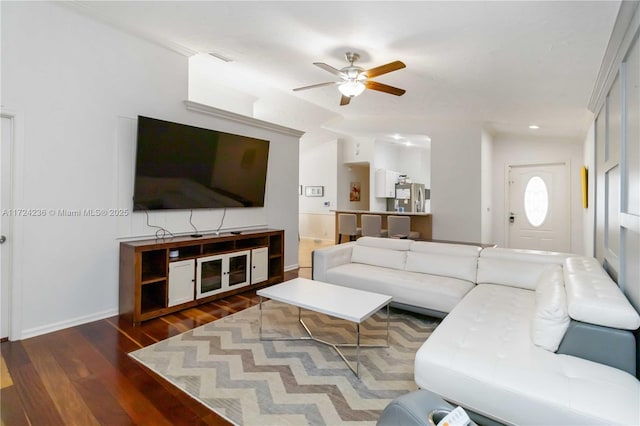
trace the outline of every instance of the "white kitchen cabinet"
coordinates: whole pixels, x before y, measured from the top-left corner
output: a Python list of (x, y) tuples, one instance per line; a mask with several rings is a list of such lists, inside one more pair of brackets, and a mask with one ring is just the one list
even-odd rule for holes
[(390, 170), (384, 169), (377, 169), (375, 177), (375, 196), (379, 198), (395, 198), (395, 186), (401, 173)]

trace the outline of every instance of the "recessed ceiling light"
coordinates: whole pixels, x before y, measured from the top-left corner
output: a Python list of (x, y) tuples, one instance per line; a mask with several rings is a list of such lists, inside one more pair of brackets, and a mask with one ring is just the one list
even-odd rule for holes
[(399, 134), (395, 134), (392, 136), (394, 140), (399, 140), (403, 138), (399, 135)]
[(530, 128), (528, 129), (536, 130), (540, 128), (538, 125), (533, 124), (528, 126)]

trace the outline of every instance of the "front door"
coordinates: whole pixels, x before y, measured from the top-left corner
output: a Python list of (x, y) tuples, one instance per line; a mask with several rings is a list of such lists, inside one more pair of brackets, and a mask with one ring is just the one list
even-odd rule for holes
[(507, 217), (508, 247), (513, 248), (565, 252), (570, 252), (570, 210), (569, 167), (567, 163), (554, 163), (552, 164), (524, 165), (513, 165), (508, 167), (508, 179), (509, 195)]

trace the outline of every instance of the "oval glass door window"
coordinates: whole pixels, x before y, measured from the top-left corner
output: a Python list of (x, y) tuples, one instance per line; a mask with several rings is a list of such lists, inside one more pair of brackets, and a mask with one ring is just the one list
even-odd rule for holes
[(547, 187), (543, 179), (538, 176), (534, 176), (527, 183), (524, 195), (524, 207), (527, 220), (534, 227), (539, 227), (545, 221), (548, 211), (549, 203)]

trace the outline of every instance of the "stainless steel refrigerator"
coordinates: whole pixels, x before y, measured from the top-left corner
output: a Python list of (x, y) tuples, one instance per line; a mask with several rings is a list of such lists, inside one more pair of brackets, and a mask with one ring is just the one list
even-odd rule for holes
[(416, 183), (407, 183), (403, 184), (395, 184), (395, 193), (396, 197), (393, 199), (388, 199), (387, 208), (388, 211), (408, 212), (425, 212), (425, 200), (427, 196), (424, 184)]

